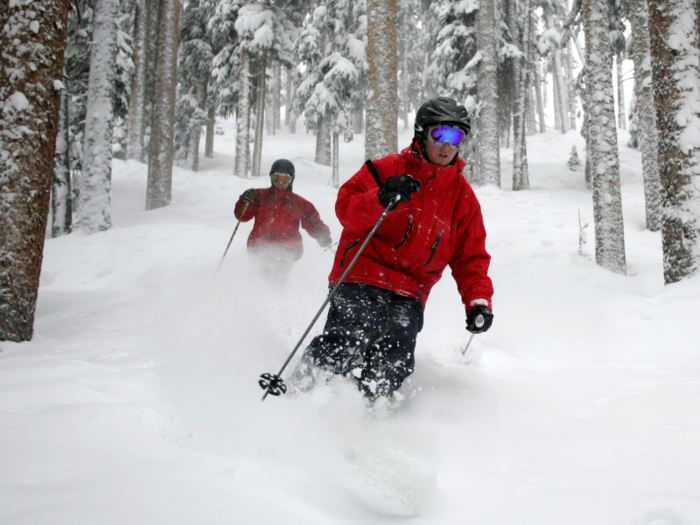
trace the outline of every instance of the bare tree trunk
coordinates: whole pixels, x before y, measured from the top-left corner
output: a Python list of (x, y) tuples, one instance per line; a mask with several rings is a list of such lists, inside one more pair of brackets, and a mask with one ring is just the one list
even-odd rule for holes
[(150, 210), (166, 206), (170, 203), (172, 194), (173, 143), (177, 70), (177, 57), (179, 22), (179, 0), (159, 0), (158, 25), (156, 57), (154, 99), (152, 116), (146, 203), (146, 209)]
[(295, 92), (294, 70), (291, 68), (286, 68), (286, 79), (285, 120), (285, 124), (288, 128), (289, 133), (296, 133), (296, 126), (297, 120), (292, 108), (292, 103), (294, 98)]
[[(0, 203), (0, 341), (26, 341), (32, 338), (43, 251), (49, 208), (52, 175), (55, 167), (55, 148), (60, 105), (60, 86), (56, 80), (62, 78), (69, 0), (47, 0), (39, 4), (23, 2), (6, 3), (0, 14), (0, 28), (13, 28), (0, 31), (0, 103)], [(3, 73), (12, 70), (13, 76)]]
[(569, 121), (570, 129), (577, 130), (576, 118), (577, 106), (574, 85), (575, 80), (573, 74), (573, 60), (571, 48), (571, 41), (567, 39), (567, 43), (565, 47), (564, 59), (565, 67), (565, 83), (567, 92), (567, 96), (569, 116)]
[(546, 133), (546, 126), (544, 108), (544, 104), (542, 96), (542, 91), (541, 89), (542, 81), (541, 77), (539, 73), (539, 69), (536, 65), (534, 75), (535, 73), (535, 80), (534, 84), (535, 88), (535, 98), (537, 109), (538, 118), (539, 126), (539, 133)]
[(272, 112), (273, 116), (273, 135), (275, 130), (281, 130), (281, 94), (282, 90), (281, 79), (281, 62), (278, 60), (272, 60), (272, 76), (274, 85), (274, 89), (272, 90), (273, 102)]
[(529, 189), (529, 176), (527, 159), (526, 136), (525, 130), (526, 126), (526, 102), (529, 89), (528, 74), (529, 39), (530, 22), (526, 19), (530, 16), (530, 0), (523, 0), (521, 16), (525, 17), (526, 21), (521, 25), (515, 24), (522, 28), (518, 40), (523, 56), (514, 61), (515, 71), (515, 78), (518, 83), (517, 90), (517, 98), (514, 105), (513, 119), (513, 190), (524, 190)]
[(335, 132), (333, 133), (332, 142), (332, 186), (335, 188), (339, 188), (339, 133)]
[(626, 106), (622, 73), (622, 62), (623, 58), (621, 53), (615, 56), (616, 74), (617, 78), (618, 110), (618, 127), (623, 130), (627, 130), (627, 119)]
[(257, 177), (261, 176), (261, 158), (263, 143), (263, 136), (265, 116), (266, 80), (266, 69), (265, 65), (267, 61), (262, 59), (258, 61), (258, 69), (256, 83), (256, 110), (255, 133), (252, 166), (252, 176)]
[(152, 3), (147, 0), (141, 0), (135, 6), (136, 10), (133, 43), (133, 53), (134, 73), (132, 77), (129, 111), (127, 118), (127, 146), (126, 159), (134, 159), (143, 162), (145, 158), (144, 147), (144, 135), (146, 125), (144, 121), (145, 115), (148, 62), (147, 55), (149, 28), (149, 15), (148, 10)]
[[(563, 68), (560, 49), (557, 47), (552, 50), (553, 79), (556, 87), (555, 92), (557, 95), (555, 101), (561, 120), (561, 129), (562, 133), (567, 133), (570, 128), (570, 124), (568, 116), (568, 101), (566, 85), (564, 81)], [(545, 17), (547, 28), (551, 30), (557, 30), (554, 15), (548, 12)]]
[(315, 163), (326, 166), (330, 166), (332, 162), (331, 139), (330, 124), (324, 117), (319, 123), (316, 134), (316, 144)]
[(52, 183), (51, 206), (52, 219), (51, 224), (51, 236), (55, 238), (71, 232), (72, 226), (72, 198), (69, 150), (70, 140), (69, 109), (70, 103), (70, 98), (66, 90), (62, 90), (61, 107), (59, 115), (59, 129), (56, 142), (55, 167)]
[(495, 0), (483, 0), (480, 5), (477, 20), (477, 29), (478, 47), (482, 57), (478, 67), (478, 85), (479, 103), (478, 126), (479, 180), (476, 184), (494, 184), (500, 188), (500, 162), (498, 112), (498, 90), (497, 79), (498, 57), (498, 34), (496, 20), (496, 7)]
[(246, 50), (242, 47), (241, 52), (241, 59), (239, 93), (237, 116), (237, 125), (236, 148), (234, 167), (234, 175), (239, 177), (246, 178), (248, 174), (250, 152), (249, 148), (250, 120), (251, 76), (250, 78), (250, 56)]
[(360, 106), (353, 114), (353, 133), (358, 134), (363, 133), (364, 127), (364, 108)]
[(86, 233), (93, 233), (111, 228), (111, 187), (113, 107), (115, 66), (117, 47), (117, 18), (119, 6), (118, 0), (96, 0), (93, 25), (93, 43), (91, 48), (89, 77), (81, 175), (79, 182), (76, 205), (76, 225)]
[(583, 13), (586, 42), (586, 55), (587, 73), (586, 84), (588, 91), (588, 136), (589, 142), (587, 157), (593, 179), (593, 198), (596, 245), (596, 262), (606, 269), (620, 273), (626, 273), (626, 264), (617, 139), (617, 132), (615, 124), (614, 95), (612, 77), (612, 50), (610, 45), (607, 24), (601, 24), (600, 20), (608, 20), (608, 7), (607, 0), (589, 0), (583, 4)]
[(647, 5), (645, 0), (630, 0), (630, 18), (633, 34), (633, 58), (635, 66), (635, 92), (639, 117), (640, 148), (642, 156), (643, 177), (646, 208), (646, 227), (652, 231), (660, 231), (662, 222), (661, 187), (659, 176), (657, 119), (653, 93)]
[(697, 180), (700, 169), (700, 121), (698, 117), (700, 104), (698, 89), (700, 85), (700, 7), (697, 0), (649, 0), (649, 22), (654, 98), (659, 128), (658, 138), (659, 172), (662, 186), (664, 211), (662, 231), (662, 240), (664, 259), (664, 278), (666, 284), (678, 282), (696, 274), (700, 265), (700, 191)]
[(208, 111), (207, 115), (208, 119), (206, 127), (205, 150), (205, 157), (209, 158), (213, 158), (214, 154), (214, 139), (215, 135), (216, 115), (216, 109), (213, 104), (213, 102), (209, 102)]
[(369, 89), (367, 101), (365, 144), (365, 156), (369, 159), (377, 159), (398, 151), (397, 65), (396, 10), (396, 0), (367, 0), (367, 35), (368, 83)]

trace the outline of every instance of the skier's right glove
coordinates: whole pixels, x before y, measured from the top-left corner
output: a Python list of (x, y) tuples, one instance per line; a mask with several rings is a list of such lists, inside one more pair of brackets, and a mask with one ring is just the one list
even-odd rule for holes
[(256, 200), (257, 196), (257, 190), (253, 189), (249, 189), (242, 193), (241, 197), (240, 197), (243, 203), (249, 205), (253, 203)]
[(476, 334), (486, 332), (492, 325), (494, 315), (488, 307), (481, 305), (475, 305), (468, 310), (466, 322), (466, 329), (470, 332)]
[(418, 193), (421, 182), (413, 178), (409, 175), (400, 175), (388, 178), (385, 182), (384, 185), (379, 191), (378, 196), (381, 203), (385, 208), (391, 204), (391, 210), (399, 204), (393, 201), (397, 195), (400, 195), (402, 202), (406, 203), (410, 201), (413, 193)]

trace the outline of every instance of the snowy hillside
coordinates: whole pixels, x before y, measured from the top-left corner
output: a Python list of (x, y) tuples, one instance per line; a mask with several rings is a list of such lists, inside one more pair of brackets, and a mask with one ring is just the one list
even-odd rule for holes
[[(233, 176), (235, 125), (223, 122), (225, 134), (217, 137), (215, 159), (203, 159), (200, 173), (175, 168), (172, 205), (145, 212), (146, 165), (114, 160), (112, 230), (88, 236), (78, 233), (47, 241), (33, 342), (0, 344), (0, 522), (4, 525), (118, 525), (267, 524), (304, 525), (409, 523), (424, 525), (686, 525), (700, 524), (700, 363), (697, 336), (700, 277), (664, 288), (660, 234), (645, 231), (640, 153), (620, 146), (628, 276), (609, 273), (594, 264), (592, 202), (581, 172), (570, 172), (566, 165), (573, 144), (583, 159), (584, 143), (579, 134), (553, 132), (528, 138), (531, 191), (510, 192), (510, 151), (502, 151), (502, 188), (477, 188), (484, 214), (495, 289), (493, 329), (475, 338), (469, 363), (460, 353), (468, 338), (455, 283), (447, 271), (428, 301), (424, 331), (419, 335), (416, 372), (402, 390), (406, 400), (395, 414), (369, 413), (359, 393), (341, 378), (298, 398), (262, 398), (257, 379), (262, 372), (276, 373), (323, 302), (333, 254), (322, 249), (304, 233), (305, 253), (286, 288), (278, 289), (263, 280), (249, 263), (244, 245), (252, 224), (242, 224), (217, 276), (216, 269), (236, 223), (231, 210), (239, 194), (249, 187), (268, 187), (270, 178), (240, 179)], [(314, 164), (314, 136), (302, 134), (265, 137), (263, 172), (280, 156), (296, 164), (295, 191), (315, 204), (337, 241), (340, 233), (330, 169)], [(351, 176), (365, 159), (361, 135), (352, 144), (341, 143), (341, 182)], [(579, 215), (588, 224), (584, 255), (579, 255)], [(399, 144), (406, 146), (411, 137), (403, 132)], [(321, 330), (325, 314), (311, 333)]]

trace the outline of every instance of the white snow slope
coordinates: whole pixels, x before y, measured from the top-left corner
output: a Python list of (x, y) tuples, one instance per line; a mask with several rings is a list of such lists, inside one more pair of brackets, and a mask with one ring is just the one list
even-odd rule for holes
[[(113, 161), (113, 230), (88, 236), (78, 233), (47, 241), (33, 342), (0, 344), (0, 523), (7, 525), (349, 524), (530, 525), (695, 525), (700, 523), (700, 352), (697, 345), (700, 277), (664, 287), (660, 234), (645, 231), (640, 154), (621, 145), (628, 276), (610, 273), (595, 265), (591, 198), (582, 173), (565, 167), (572, 144), (582, 153), (585, 144), (575, 131), (563, 136), (554, 132), (528, 138), (532, 190), (511, 192), (508, 149), (503, 151), (503, 186), (476, 189), (484, 212), (495, 287), (493, 329), (474, 338), (470, 362), (460, 353), (469, 336), (464, 327), (464, 312), (448, 270), (427, 303), (425, 327), (418, 341), (416, 372), (403, 390), (407, 400), (392, 414), (369, 412), (357, 390), (340, 378), (303, 396), (261, 399), (258, 375), (277, 372), (325, 299), (332, 257), (304, 233), (306, 252), (284, 290), (266, 283), (248, 262), (245, 241), (252, 223), (242, 224), (216, 278), (217, 267), (236, 223), (231, 209), (243, 189), (269, 186), (269, 178), (242, 179), (232, 176), (235, 127), (226, 121), (214, 159), (203, 159), (200, 173), (175, 169), (172, 205), (144, 212), (147, 168), (135, 162)], [(314, 136), (299, 133), (264, 137), (263, 171), (280, 156), (294, 160), (298, 175), (294, 190), (315, 204), (337, 240), (340, 232), (329, 168), (313, 164)], [(341, 146), (341, 181), (347, 180), (364, 162), (362, 137)], [(579, 256), (579, 211), (590, 239)], [(321, 331), (325, 312), (310, 334)]]

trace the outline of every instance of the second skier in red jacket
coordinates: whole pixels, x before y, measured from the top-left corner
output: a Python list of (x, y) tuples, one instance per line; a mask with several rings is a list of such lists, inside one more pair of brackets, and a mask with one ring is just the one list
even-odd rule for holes
[(491, 300), (493, 288), (488, 272), (490, 257), (485, 248), (486, 235), (479, 203), (472, 189), (461, 173), (464, 163), (457, 153), (471, 129), (467, 110), (452, 99), (439, 97), (425, 103), (417, 110), (413, 143), (401, 152), (367, 163), (340, 188), (335, 210), (343, 229), (329, 281), (332, 287), (338, 282), (370, 231), (388, 206), (391, 210), (332, 298), (324, 332), (310, 343), (291, 379), (291, 384), (299, 390), (305, 390), (314, 384), (319, 373), (344, 375), (354, 380), (364, 395), (372, 401), (393, 396), (414, 369), (414, 353), (417, 335), (422, 330), (424, 308), (432, 287), (440, 279), (445, 267), (450, 267), (465, 307), (467, 330), (473, 333), (485, 332), (492, 324)]
[(329, 228), (321, 219), (315, 207), (308, 201), (292, 191), (295, 169), (291, 161), (284, 159), (277, 159), (270, 169), (271, 187), (262, 189), (248, 189), (240, 197), (234, 209), (235, 218), (245, 222), (255, 219), (254, 227), (249, 236), (247, 243), (249, 254), (266, 276), (284, 280), (291, 269), (293, 263), (300, 259), (303, 253), (303, 243), (299, 228), (303, 228), (325, 249), (332, 244)]

